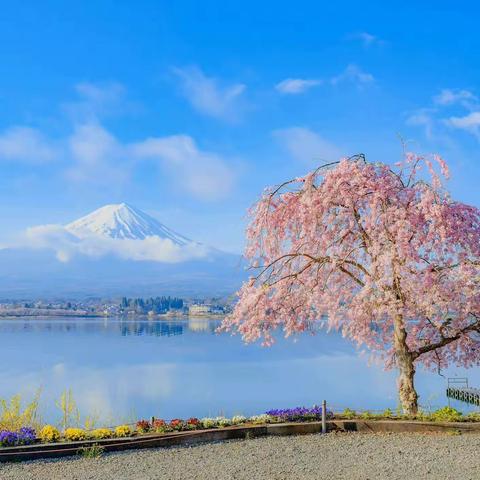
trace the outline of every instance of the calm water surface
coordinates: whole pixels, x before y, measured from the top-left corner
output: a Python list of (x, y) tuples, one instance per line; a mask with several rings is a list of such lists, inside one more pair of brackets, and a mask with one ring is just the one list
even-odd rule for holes
[[(0, 320), (0, 336), (2, 356), (0, 371), (0, 399), (20, 393), (28, 400), (38, 388), (42, 388), (41, 407), (45, 421), (56, 421), (60, 414), (54, 403), (64, 389), (71, 389), (82, 414), (94, 415), (105, 421), (118, 421), (151, 416), (170, 418), (176, 417), (257, 414), (271, 408), (319, 404), (324, 398), (335, 408), (381, 409), (397, 407), (395, 372), (385, 372), (380, 365), (371, 365), (368, 356), (357, 351), (352, 344), (337, 334), (302, 335), (292, 340), (280, 338), (272, 348), (244, 344), (238, 336), (214, 333), (219, 321), (206, 319), (174, 320), (77, 319), (47, 318)], [(417, 385), (423, 405), (433, 407), (446, 405), (445, 379), (436, 374), (419, 371)], [(469, 370), (453, 369), (442, 373), (446, 375), (468, 376), (471, 384), (480, 387), (480, 369)], [(459, 403), (451, 403), (458, 408), (469, 409)]]

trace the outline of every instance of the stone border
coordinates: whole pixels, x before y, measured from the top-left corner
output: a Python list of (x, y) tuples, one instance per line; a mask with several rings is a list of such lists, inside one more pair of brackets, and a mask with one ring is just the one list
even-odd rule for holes
[[(107, 452), (135, 449), (169, 447), (235, 439), (245, 439), (262, 436), (273, 435), (281, 436), (320, 433), (322, 428), (321, 422), (310, 422), (306, 423), (289, 423), (243, 426), (235, 426), (216, 429), (179, 432), (167, 434), (148, 434), (132, 437), (98, 440), (89, 440), (74, 442), (67, 442), (0, 448), (0, 462), (33, 460), (44, 458), (52, 458), (76, 455), (81, 447), (90, 447), (95, 444), (99, 445)], [(330, 420), (326, 422), (328, 431), (375, 433), (386, 432), (434, 433), (447, 432), (480, 434), (480, 423), (442, 423), (396, 420)]]

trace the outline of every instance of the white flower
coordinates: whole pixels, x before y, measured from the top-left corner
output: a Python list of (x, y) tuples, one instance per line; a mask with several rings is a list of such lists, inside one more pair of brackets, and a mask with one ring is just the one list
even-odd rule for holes
[(225, 427), (231, 425), (231, 420), (224, 417), (216, 417), (215, 420), (216, 424), (220, 427)]
[(246, 422), (247, 418), (245, 416), (239, 415), (235, 415), (237, 416), (232, 417), (231, 421), (232, 425), (236, 425), (241, 424)]
[(206, 417), (201, 419), (201, 423), (204, 428), (212, 428), (216, 426), (216, 421), (215, 419)]
[(260, 414), (262, 415), (253, 416), (249, 418), (249, 420), (251, 423), (258, 424), (270, 423), (272, 421), (272, 417), (270, 415), (264, 414)]

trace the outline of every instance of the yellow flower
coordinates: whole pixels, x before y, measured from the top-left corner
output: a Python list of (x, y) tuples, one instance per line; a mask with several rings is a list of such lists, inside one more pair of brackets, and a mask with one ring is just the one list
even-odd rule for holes
[(95, 439), (102, 439), (111, 438), (113, 434), (112, 430), (111, 430), (107, 428), (99, 428), (90, 432), (90, 436)]
[(74, 441), (83, 440), (86, 438), (86, 434), (85, 430), (78, 428), (67, 428), (64, 432), (64, 438), (69, 441)]
[(115, 435), (118, 437), (127, 437), (131, 435), (132, 433), (132, 431), (130, 427), (126, 425), (120, 425), (115, 428)]
[(39, 437), (43, 443), (55, 442), (59, 440), (60, 438), (60, 433), (57, 428), (54, 427), (50, 425), (46, 425), (40, 430), (39, 435)]

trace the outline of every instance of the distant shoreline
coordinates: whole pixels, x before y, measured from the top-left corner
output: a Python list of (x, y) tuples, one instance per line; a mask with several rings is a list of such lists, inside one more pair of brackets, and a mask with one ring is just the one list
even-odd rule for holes
[(23, 317), (37, 318), (42, 317), (60, 317), (83, 318), (122, 318), (154, 320), (196, 319), (224, 318), (225, 314), (210, 313), (208, 314), (158, 314), (154, 315), (142, 314), (107, 314), (92, 312), (81, 312), (52, 310), (42, 309), (43, 310), (29, 311), (24, 310), (18, 311), (5, 309), (4, 311), (0, 310), (0, 319), (16, 318)]

